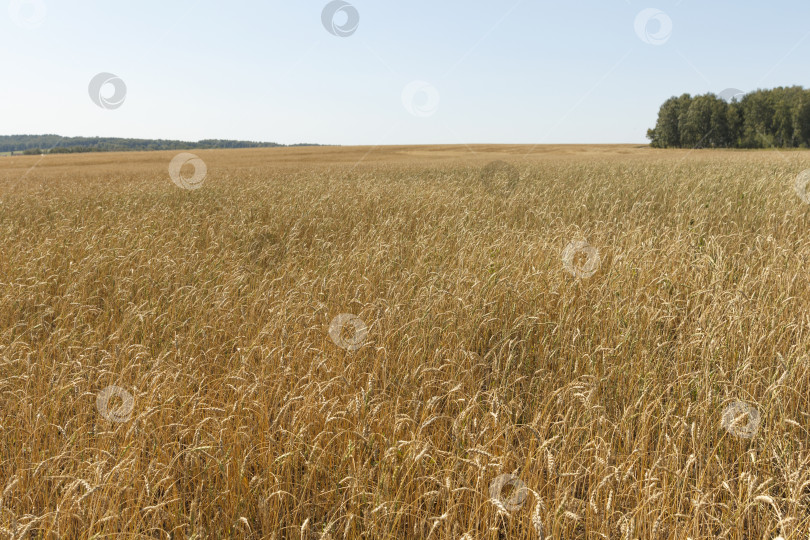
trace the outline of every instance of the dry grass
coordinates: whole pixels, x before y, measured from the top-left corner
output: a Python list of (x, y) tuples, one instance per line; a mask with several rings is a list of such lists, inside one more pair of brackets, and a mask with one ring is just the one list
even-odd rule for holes
[[(0, 528), (11, 538), (141, 537), (158, 538), (626, 538), (806, 538), (810, 527), (809, 208), (793, 193), (793, 178), (810, 164), (810, 153), (654, 151), (627, 146), (539, 148), (485, 147), (380, 148), (365, 156), (367, 149), (306, 149), (198, 152), (210, 170), (203, 189), (186, 193), (171, 183), (165, 170), (174, 153), (48, 156), (26, 175), (39, 156), (0, 159)], [(599, 269), (590, 277), (576, 278), (564, 269), (561, 253), (575, 240), (586, 240), (599, 251)], [(340, 313), (356, 314), (367, 326), (368, 336), (354, 352), (337, 347), (327, 329)], [(521, 179), (511, 192), (479, 174), (494, 158), (516, 165)], [(113, 384), (132, 394), (131, 411), (112, 399), (106, 412), (98, 395)], [(757, 409), (758, 425), (733, 417), (746, 409), (738, 401)], [(504, 491), (493, 499), (489, 487), (503, 474)]]

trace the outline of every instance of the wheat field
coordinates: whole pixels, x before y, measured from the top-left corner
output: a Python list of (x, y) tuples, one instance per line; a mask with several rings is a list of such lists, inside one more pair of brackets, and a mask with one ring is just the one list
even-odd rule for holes
[(170, 152), (0, 157), (0, 538), (544, 539), (810, 538), (810, 236), (810, 208), (793, 189), (798, 173), (810, 167), (809, 152), (682, 151), (618, 146), (479, 146), (217, 150), (196, 152), (208, 168), (202, 187), (182, 190), (169, 179)]

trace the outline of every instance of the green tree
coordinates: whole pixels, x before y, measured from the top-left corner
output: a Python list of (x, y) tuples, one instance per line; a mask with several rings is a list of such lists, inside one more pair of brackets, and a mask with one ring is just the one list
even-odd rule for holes
[(810, 91), (800, 86), (758, 90), (747, 94), (739, 101), (726, 102), (714, 94), (707, 94), (692, 97), (688, 94), (666, 100), (660, 108), (656, 125), (646, 133), (653, 147), (722, 147), (745, 148), (782, 147), (810, 147)]
[(693, 99), (680, 124), (681, 138), (681, 146), (692, 148), (711, 146), (713, 102), (716, 98), (711, 94), (698, 96)]
[(654, 129), (648, 131), (647, 135), (650, 140), (653, 147), (663, 148), (672, 147), (679, 147), (681, 143), (680, 125), (680, 119), (682, 115), (688, 108), (692, 99), (689, 94), (684, 94), (679, 97), (673, 97), (669, 99), (660, 107), (658, 119), (657, 123)]

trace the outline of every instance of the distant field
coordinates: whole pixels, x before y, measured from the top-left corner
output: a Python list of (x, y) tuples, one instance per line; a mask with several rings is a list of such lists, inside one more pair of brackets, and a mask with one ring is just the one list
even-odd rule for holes
[(171, 182), (168, 166), (178, 152), (114, 153), (5, 157), (0, 160), (0, 534), (14, 538), (308, 538), (563, 539), (808, 538), (810, 521), (810, 209), (793, 190), (798, 173), (810, 167), (810, 152), (657, 150), (639, 146), (479, 146), (317, 147), (195, 151), (208, 168), (200, 189), (186, 191)]

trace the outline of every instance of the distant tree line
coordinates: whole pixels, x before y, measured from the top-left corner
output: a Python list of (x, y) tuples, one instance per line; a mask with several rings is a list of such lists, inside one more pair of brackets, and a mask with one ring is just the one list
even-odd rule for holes
[(810, 91), (798, 86), (759, 90), (746, 94), (740, 100), (734, 99), (729, 102), (711, 93), (692, 97), (688, 94), (670, 98), (661, 106), (655, 128), (648, 130), (647, 136), (654, 148), (723, 148), (810, 147)]
[[(91, 137), (64, 137), (57, 135), (11, 135), (9, 136), (0, 136), (0, 152), (16, 152), (26, 154), (96, 152), (162, 150), (184, 150), (226, 148), (243, 148), (276, 147), (286, 146), (277, 143), (212, 139), (190, 142), (174, 140)], [(297, 144), (291, 146), (317, 146), (306, 144)]]

